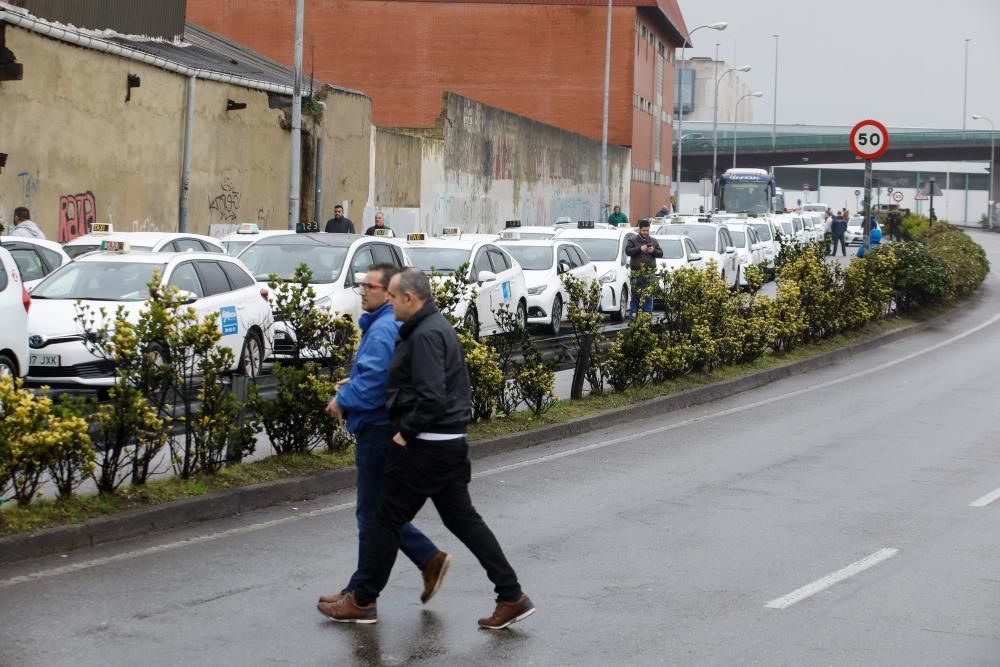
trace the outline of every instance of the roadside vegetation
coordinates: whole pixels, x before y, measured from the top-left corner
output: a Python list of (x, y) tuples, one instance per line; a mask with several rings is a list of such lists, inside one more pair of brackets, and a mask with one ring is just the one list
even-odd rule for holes
[[(352, 464), (354, 442), (323, 410), (355, 350), (359, 337), (352, 321), (315, 308), (307, 271), (302, 267), (291, 282), (271, 282), (276, 320), (293, 335), (294, 353), (275, 364), (276, 396), (265, 399), (252, 384), (245, 400), (232, 388), (240, 383), (228, 374), (232, 353), (217, 353), (218, 322), (192, 322), (192, 312), (171, 289), (150, 283), (151, 305), (134, 325), (120, 313), (77, 313), (92, 348), (119, 367), (120, 380), (101, 404), (79, 399), (56, 400), (29, 392), (9, 377), (0, 378), (0, 497), (14, 505), (0, 512), (0, 535), (31, 531), (143, 506)], [(882, 245), (846, 267), (827, 261), (820, 246), (791, 246), (782, 254), (774, 299), (759, 293), (763, 277), (750, 270), (747, 289), (729, 291), (714, 268), (660, 273), (645, 287), (659, 309), (652, 315), (641, 312), (616, 337), (606, 339), (601, 329), (600, 289), (565, 276), (568, 316), (575, 330), (568, 351), (575, 364), (571, 401), (555, 397), (555, 371), (511, 313), (499, 312), (500, 333), (481, 341), (454, 315), (468, 286), (453, 278), (435, 281), (435, 301), (459, 329), (473, 386), (472, 440), (493, 437), (569, 420), (819, 354), (944, 310), (950, 303), (973, 294), (990, 269), (984, 251), (960, 229), (911, 215), (902, 222), (903, 242)], [(257, 434), (264, 431), (278, 453), (250, 464), (240, 461), (255, 451)], [(38, 497), (41, 480), (50, 478), (58, 489), (58, 498)], [(164, 451), (175, 478), (155, 480)], [(80, 496), (73, 490), (92, 478), (100, 493)]]

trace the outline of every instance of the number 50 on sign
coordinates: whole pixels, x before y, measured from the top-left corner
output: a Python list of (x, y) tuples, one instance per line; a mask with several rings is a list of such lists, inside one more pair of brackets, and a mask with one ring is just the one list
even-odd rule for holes
[(871, 119), (858, 122), (850, 132), (850, 148), (860, 158), (866, 160), (876, 159), (884, 154), (889, 148), (889, 135), (885, 126), (879, 122)]

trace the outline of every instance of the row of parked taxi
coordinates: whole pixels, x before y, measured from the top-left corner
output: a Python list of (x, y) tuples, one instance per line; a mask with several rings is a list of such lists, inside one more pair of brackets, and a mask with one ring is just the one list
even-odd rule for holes
[[(0, 335), (0, 372), (23, 376), (33, 386), (107, 388), (116, 382), (113, 364), (94, 355), (78, 317), (82, 307), (113, 316), (119, 305), (130, 318), (136, 319), (149, 295), (147, 286), (155, 272), (163, 285), (173, 285), (201, 317), (218, 312), (222, 345), (234, 351), (234, 371), (255, 375), (267, 359), (294, 351), (292, 333), (272, 317), (269, 286), (271, 275), (289, 281), (302, 263), (309, 267), (317, 306), (359, 319), (362, 305), (356, 288), (371, 265), (381, 263), (410, 266), (447, 278), (466, 266), (460, 280), (470, 287), (456, 314), (476, 335), (494, 335), (499, 326), (496, 315), (503, 304), (526, 327), (558, 335), (566, 323), (568, 298), (561, 276), (568, 273), (586, 282), (598, 281), (602, 289), (601, 310), (617, 321), (627, 317), (632, 277), (624, 247), (636, 228), (563, 220), (554, 225), (530, 227), (511, 220), (500, 234), (464, 234), (457, 228), (445, 228), (436, 236), (418, 232), (398, 239), (387, 228), (371, 236), (260, 230), (254, 225), (241, 225), (237, 232), (221, 239), (196, 234), (117, 232), (108, 224), (95, 223), (88, 234), (63, 244), (21, 237), (0, 237), (0, 314), (5, 324)], [(684, 265), (705, 269), (711, 260), (730, 288), (745, 284), (747, 266), (773, 268), (782, 234), (799, 238), (797, 226), (785, 231), (783, 221), (739, 217), (719, 218), (677, 216), (653, 220), (653, 232), (664, 252), (658, 268), (672, 270)]]

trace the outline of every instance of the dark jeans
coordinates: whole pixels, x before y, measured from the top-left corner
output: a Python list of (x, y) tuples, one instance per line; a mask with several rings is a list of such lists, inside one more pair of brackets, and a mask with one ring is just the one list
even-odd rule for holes
[(374, 601), (387, 583), (400, 545), (400, 531), (417, 513), (428, 498), (432, 500), (444, 524), (476, 557), (492, 582), (499, 600), (513, 602), (521, 596), (521, 589), (514, 572), (495, 537), (473, 506), (467, 489), (471, 474), (467, 442), (463, 438), (444, 442), (413, 440), (404, 447), (393, 445), (390, 451), (370, 549), (361, 568), (360, 580), (355, 592), (357, 604), (365, 605)]
[[(387, 460), (391, 448), (397, 448), (391, 441), (395, 431), (390, 425), (379, 425), (367, 424), (356, 433), (357, 501), (356, 515), (359, 535), (358, 568), (351, 577), (346, 589), (355, 590), (359, 582), (361, 569), (368, 556), (377, 515), (378, 499), (382, 488)], [(409, 522), (401, 527), (401, 539), (398, 547), (421, 571), (439, 550), (434, 543)]]
[(839, 242), (842, 251), (842, 255), (846, 255), (846, 248), (845, 237), (842, 233), (841, 235), (833, 235), (832, 240), (832, 245), (831, 256), (835, 256), (837, 248)]
[[(649, 286), (652, 285), (656, 277), (653, 273), (649, 273), (633, 277), (631, 281), (631, 290), (630, 317), (635, 317), (639, 308), (639, 295), (640, 291), (648, 290)], [(653, 298), (651, 293), (645, 300), (642, 305), (642, 309), (648, 313), (652, 313), (653, 309)]]

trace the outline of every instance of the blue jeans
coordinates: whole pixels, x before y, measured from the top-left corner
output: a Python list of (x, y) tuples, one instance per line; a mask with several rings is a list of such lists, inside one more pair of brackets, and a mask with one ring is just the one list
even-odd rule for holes
[[(631, 281), (631, 288), (632, 290), (630, 308), (630, 317), (634, 318), (637, 313), (639, 306), (639, 291), (647, 289), (652, 284), (655, 279), (655, 275), (651, 274), (644, 274), (633, 277)], [(651, 294), (645, 300), (641, 308), (648, 313), (652, 313), (653, 309), (653, 297)]]
[[(356, 515), (359, 537), (358, 566), (345, 589), (355, 590), (359, 582), (360, 572), (366, 560), (371, 545), (373, 528), (376, 520), (378, 502), (383, 484), (383, 479), (390, 448), (397, 447), (391, 441), (395, 431), (390, 425), (365, 424), (356, 434), (357, 500)], [(407, 522), (402, 528), (400, 549), (421, 571), (439, 550), (433, 542), (411, 524)]]

